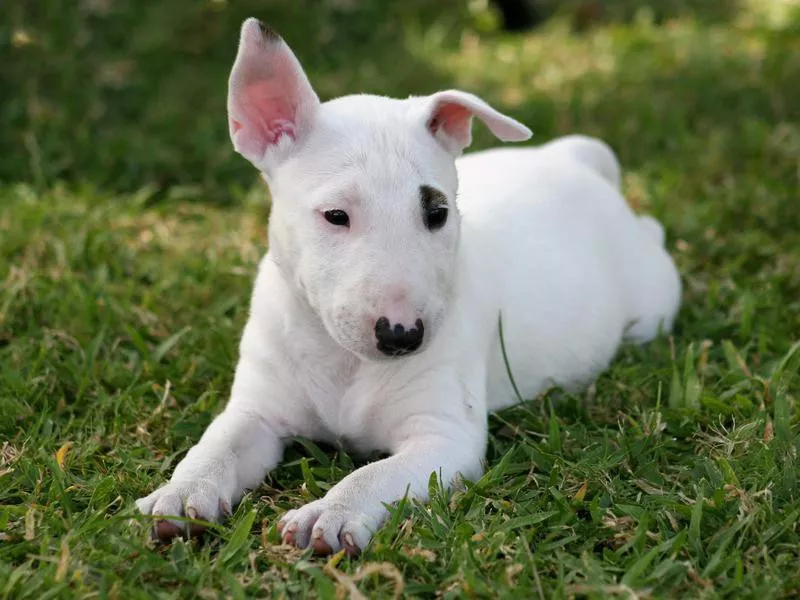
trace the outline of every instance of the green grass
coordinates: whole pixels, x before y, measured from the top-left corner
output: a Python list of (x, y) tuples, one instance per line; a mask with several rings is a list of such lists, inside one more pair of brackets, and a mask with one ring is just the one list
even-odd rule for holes
[[(366, 596), (556, 598), (577, 597), (780, 598), (800, 595), (800, 375), (800, 16), (797, 1), (680, 1), (636, 8), (634, 0), (618, 0), (586, 27), (575, 1), (563, 2), (542, 28), (522, 37), (497, 33), (495, 18), (481, 2), (272, 2), (84, 0), (68, 11), (60, 1), (41, 0), (0, 5), (0, 495), (0, 598), (334, 597), (357, 589)], [(253, 170), (230, 150), (224, 116), (225, 82), (241, 20), (252, 13), (272, 23), (296, 49), (323, 98), (361, 90), (402, 96), (458, 86), (483, 95), (532, 127), (539, 142), (575, 130), (603, 137), (618, 151), (625, 169), (625, 189), (633, 205), (662, 219), (685, 283), (685, 304), (673, 336), (640, 349), (628, 348), (588, 393), (576, 397), (555, 393), (492, 417), (485, 478), (449, 496), (436, 490), (430, 506), (402, 503), (361, 559), (333, 564), (280, 546), (274, 525), (281, 512), (322, 494), (354, 466), (347, 453), (298, 440), (284, 462), (208, 541), (155, 546), (132, 501), (161, 483), (226, 401), (256, 262), (264, 250), (268, 202)], [(478, 130), (477, 147), (492, 143), (485, 131)]]

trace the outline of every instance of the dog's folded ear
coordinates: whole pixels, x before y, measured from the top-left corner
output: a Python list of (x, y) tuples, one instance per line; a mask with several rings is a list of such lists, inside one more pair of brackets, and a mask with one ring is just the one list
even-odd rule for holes
[(426, 106), (425, 110), (426, 126), (431, 133), (448, 151), (457, 156), (471, 143), (471, 133), (472, 117), (476, 117), (482, 121), (496, 137), (503, 141), (510, 142), (526, 141), (533, 134), (528, 127), (510, 117), (499, 112), (477, 96), (458, 90), (449, 90), (436, 93), (424, 99)]
[(250, 18), (243, 23), (237, 55), (229, 79), (227, 108), (230, 133), (234, 149), (263, 171), (269, 169), (289, 152), (291, 147), (310, 127), (320, 103), (295, 55), (279, 35), (256, 19)]

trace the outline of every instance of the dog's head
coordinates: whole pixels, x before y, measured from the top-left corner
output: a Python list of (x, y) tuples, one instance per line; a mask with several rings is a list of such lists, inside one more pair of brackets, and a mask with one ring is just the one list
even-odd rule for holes
[(260, 170), (269, 184), (273, 200), (270, 227), (270, 249), (282, 270), (318, 314), (330, 335), (342, 346), (367, 360), (399, 356), (421, 349), (435, 334), (447, 310), (455, 276), (460, 223), (456, 202), (458, 184), (454, 160), (470, 142), (472, 116), (480, 118), (498, 138), (508, 142), (528, 139), (531, 131), (471, 94), (454, 90), (401, 100), (365, 95), (346, 96), (321, 104), (293, 52), (277, 34), (253, 18), (243, 24), (238, 52), (229, 80), (228, 115), (233, 147)]

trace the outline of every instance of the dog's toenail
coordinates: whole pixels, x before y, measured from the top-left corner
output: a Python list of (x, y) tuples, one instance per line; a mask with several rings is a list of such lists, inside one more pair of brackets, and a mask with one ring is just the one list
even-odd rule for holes
[(343, 537), (344, 545), (344, 550), (346, 555), (351, 557), (355, 557), (359, 555), (361, 551), (361, 548), (355, 544), (352, 534), (346, 532)]

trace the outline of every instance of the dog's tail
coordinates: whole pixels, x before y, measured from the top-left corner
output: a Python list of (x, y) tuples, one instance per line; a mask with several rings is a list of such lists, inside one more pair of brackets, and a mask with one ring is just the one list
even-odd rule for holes
[(593, 169), (612, 184), (616, 189), (620, 189), (621, 181), (621, 169), (615, 154), (608, 144), (598, 139), (582, 135), (568, 135), (550, 143), (568, 153), (579, 161)]

